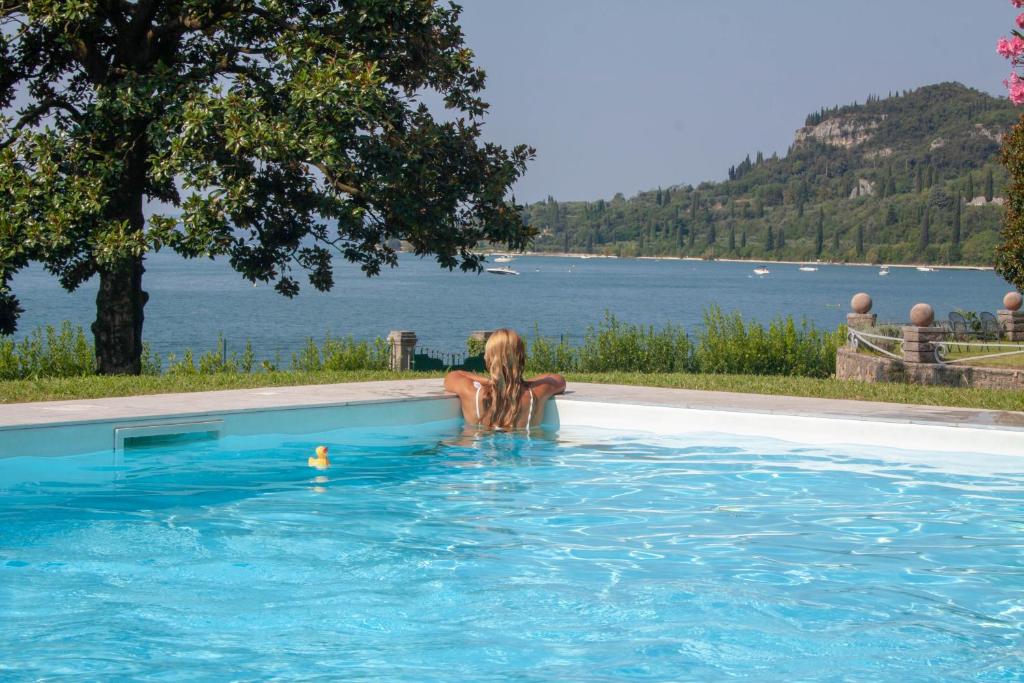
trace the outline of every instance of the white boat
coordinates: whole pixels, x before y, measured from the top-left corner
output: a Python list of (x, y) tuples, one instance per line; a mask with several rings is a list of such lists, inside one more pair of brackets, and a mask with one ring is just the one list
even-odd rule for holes
[(770, 274), (770, 270), (765, 266), (760, 266), (752, 271), (757, 275), (762, 276)]
[(937, 270), (938, 269), (926, 266), (918, 266), (915, 270), (922, 272), (936, 272)]
[(798, 270), (800, 271), (807, 272), (814, 272), (818, 271), (818, 267), (807, 265), (803, 265), (805, 266), (800, 266)]
[(507, 263), (511, 262), (515, 259), (511, 256), (502, 255), (495, 258), (494, 261), (496, 263)]
[(497, 275), (509, 275), (518, 276), (520, 273), (514, 270), (509, 267), (498, 267), (494, 268), (490, 268), (486, 269), (486, 272)]
[(880, 270), (878, 274), (881, 276), (884, 276), (889, 275), (890, 272), (888, 267), (886, 266), (881, 266)]

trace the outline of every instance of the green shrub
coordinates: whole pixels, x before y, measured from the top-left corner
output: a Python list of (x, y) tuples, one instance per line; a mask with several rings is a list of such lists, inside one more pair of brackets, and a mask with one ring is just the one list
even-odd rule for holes
[(466, 346), (467, 352), (467, 356), (479, 356), (483, 354), (485, 350), (486, 342), (480, 339), (470, 336), (472, 337), (467, 338)]
[(543, 337), (536, 330), (529, 344), (527, 367), (528, 372), (568, 372), (605, 373), (609, 372), (739, 374), (827, 377), (834, 374), (836, 349), (845, 342), (845, 328), (841, 327), (834, 332), (820, 331), (805, 321), (798, 325), (790, 318), (774, 320), (767, 328), (755, 322), (745, 322), (738, 313), (725, 314), (716, 306), (705, 312), (703, 327), (693, 340), (682, 328), (670, 324), (660, 329), (621, 322), (610, 313), (595, 327), (589, 328), (580, 347)]
[(798, 326), (791, 317), (773, 320), (767, 329), (757, 322), (745, 322), (739, 313), (726, 314), (715, 305), (705, 313), (703, 326), (696, 344), (694, 370), (701, 373), (749, 374), (758, 375), (791, 375), (811, 377), (826, 377), (834, 375), (836, 351), (845, 340), (845, 329), (841, 327), (833, 332), (822, 332), (805, 321)]
[(685, 372), (692, 370), (692, 346), (683, 328), (669, 324), (657, 332), (654, 328), (620, 322), (611, 313), (606, 313), (604, 320), (596, 326), (588, 329), (578, 355), (578, 372)]
[(148, 343), (144, 342), (141, 358), (141, 374), (146, 375), (158, 375), (162, 374), (162, 360), (158, 354), (154, 353)]
[(533, 340), (528, 341), (526, 371), (530, 373), (569, 372), (578, 368), (577, 351), (562, 338), (557, 343), (552, 339), (540, 336), (539, 329), (535, 324)]
[(25, 338), (18, 342), (8, 339), (0, 340), (0, 378), (5, 380), (50, 377), (70, 377), (92, 375), (95, 371), (95, 356), (92, 344), (88, 341), (82, 328), (65, 321), (58, 329), (51, 326), (35, 329)]
[(378, 337), (373, 342), (357, 341), (351, 336), (343, 338), (333, 338), (327, 334), (322, 347), (318, 347), (313, 338), (308, 338), (304, 347), (298, 352), (292, 354), (291, 370), (305, 372), (387, 369), (389, 361), (389, 346), (386, 340)]

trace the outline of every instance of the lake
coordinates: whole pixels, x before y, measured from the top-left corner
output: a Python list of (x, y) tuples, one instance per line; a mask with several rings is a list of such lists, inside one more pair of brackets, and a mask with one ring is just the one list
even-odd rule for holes
[[(186, 260), (166, 252), (149, 256), (143, 285), (151, 297), (146, 309), (145, 338), (157, 353), (213, 350), (219, 332), (224, 334), (231, 350), (239, 350), (249, 338), (259, 358), (272, 358), (277, 351), (286, 359), (310, 336), (321, 340), (326, 333), (372, 339), (394, 329), (415, 330), (422, 345), (442, 351), (461, 351), (471, 330), (509, 326), (532, 335), (535, 326), (544, 334), (577, 340), (608, 311), (625, 321), (660, 326), (670, 322), (692, 329), (699, 326), (704, 309), (714, 304), (766, 323), (777, 316), (793, 315), (829, 329), (844, 321), (852, 294), (866, 290), (873, 298), (880, 321), (906, 321), (910, 307), (921, 300), (932, 304), (941, 318), (951, 310), (996, 310), (1010, 286), (992, 271), (946, 270), (926, 273), (910, 268), (892, 268), (889, 276), (879, 277), (877, 267), (824, 265), (816, 272), (800, 272), (795, 264), (768, 264), (772, 274), (760, 278), (752, 273), (757, 263), (552, 257), (518, 257), (512, 265), (520, 277), (442, 271), (433, 260), (402, 254), (399, 267), (370, 280), (349, 264), (339, 262), (334, 291), (320, 294), (307, 285), (296, 299), (286, 300), (266, 285), (251, 286), (224, 261)], [(12, 285), (27, 312), (21, 317), (19, 338), (36, 326), (69, 320), (87, 329), (94, 316), (95, 280), (69, 295), (41, 267), (35, 265), (15, 276)]]

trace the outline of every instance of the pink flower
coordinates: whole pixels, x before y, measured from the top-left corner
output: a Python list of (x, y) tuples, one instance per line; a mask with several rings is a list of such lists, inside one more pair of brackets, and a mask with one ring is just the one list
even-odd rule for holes
[(1018, 27), (1024, 29), (1024, 13), (1020, 13), (1016, 18), (1016, 23)]
[(997, 53), (1006, 58), (1016, 58), (1024, 54), (1024, 39), (1014, 35), (1011, 39), (1001, 38), (997, 41)]
[(1008, 79), (1004, 80), (1004, 84), (1007, 88), (1009, 92), (1009, 99), (1016, 105), (1024, 104), (1024, 78), (1022, 78), (1015, 73), (1011, 73)]
[(1014, 35), (1009, 41), (1011, 54), (1015, 60), (1024, 54), (1024, 39)]
[(1010, 0), (1013, 5), (1013, 6), (1019, 8), (1024, 7), (1024, 0)]
[(1012, 55), (1012, 50), (1010, 42), (1004, 37), (1000, 37), (997, 42), (997, 53), (1006, 58), (1010, 58)]

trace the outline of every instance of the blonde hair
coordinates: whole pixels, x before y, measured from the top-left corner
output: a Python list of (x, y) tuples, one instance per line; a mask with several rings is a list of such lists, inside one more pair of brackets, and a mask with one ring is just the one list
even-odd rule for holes
[(485, 364), (492, 380), (492, 384), (484, 395), (481, 422), (486, 426), (503, 429), (514, 429), (518, 421), (520, 409), (520, 399), (526, 387), (523, 377), (526, 357), (525, 344), (516, 332), (506, 327), (493, 331), (485, 346), (484, 357)]

